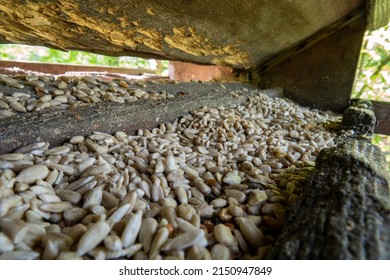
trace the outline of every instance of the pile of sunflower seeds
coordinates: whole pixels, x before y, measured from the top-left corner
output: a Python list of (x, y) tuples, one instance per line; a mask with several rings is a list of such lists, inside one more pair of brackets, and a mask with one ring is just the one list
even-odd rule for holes
[[(273, 98), (260, 94), (250, 98), (246, 104), (227, 108), (202, 108), (151, 130), (139, 130), (136, 136), (118, 132), (113, 135), (97, 132), (87, 136), (75, 136), (61, 146), (49, 148), (49, 143), (41, 142), (19, 148), (13, 153), (0, 155), (0, 259), (203, 259), (264, 259), (275, 242), (291, 209), (299, 199), (306, 178), (311, 174), (316, 156), (322, 148), (332, 146), (335, 135), (324, 129), (324, 123), (334, 117), (327, 113), (303, 108), (285, 99)], [(70, 95), (64, 92), (59, 95), (71, 100)]]
[(6, 86), (10, 92), (0, 92), (0, 118), (4, 118), (14, 116), (21, 113), (39, 111), (52, 108), (57, 110), (66, 109), (71, 109), (82, 105), (108, 101), (122, 103), (131, 103), (143, 99), (147, 99), (154, 100), (174, 97), (174, 95), (166, 92), (159, 92), (147, 91), (143, 89), (147, 86), (144, 81), (121, 79), (106, 79), (95, 76), (85, 76), (81, 77), (73, 76), (60, 76), (25, 74), (17, 74), (12, 76), (0, 74), (0, 85)]

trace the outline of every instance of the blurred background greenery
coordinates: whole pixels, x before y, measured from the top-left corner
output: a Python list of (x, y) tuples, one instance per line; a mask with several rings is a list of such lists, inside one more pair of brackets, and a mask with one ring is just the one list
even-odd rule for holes
[[(374, 31), (366, 33), (360, 58), (359, 66), (356, 74), (355, 85), (352, 94), (352, 98), (365, 98), (390, 102), (390, 23), (389, 25)], [(29, 61), (91, 65), (115, 66), (137, 68), (144, 68), (156, 71), (157, 74), (163, 75), (167, 75), (168, 61), (163, 61), (151, 59), (149, 60), (133, 57), (113, 57), (77, 51), (73, 51), (65, 52), (42, 47), (19, 45), (0, 45), (0, 59), (5, 60)], [(373, 138), (373, 143), (379, 145), (386, 156), (388, 163), (388, 168), (390, 172), (390, 136), (375, 134)]]
[[(359, 66), (356, 73), (355, 84), (352, 94), (352, 98), (365, 98), (373, 100), (377, 100), (390, 102), (390, 22), (388, 25), (377, 30), (366, 33), (361, 52)], [(388, 169), (390, 172), (390, 136), (375, 134), (373, 138), (373, 143), (379, 145), (385, 154), (388, 165)]]
[(114, 57), (79, 51), (73, 51), (65, 52), (44, 47), (10, 44), (5, 45), (0, 45), (0, 59), (5, 60), (28, 61), (52, 63), (77, 64), (78, 65), (93, 65), (112, 66), (136, 68), (155, 70), (157, 74), (167, 75), (168, 65), (168, 61), (164, 61), (152, 59), (145, 59), (134, 57), (122, 56), (124, 57)]

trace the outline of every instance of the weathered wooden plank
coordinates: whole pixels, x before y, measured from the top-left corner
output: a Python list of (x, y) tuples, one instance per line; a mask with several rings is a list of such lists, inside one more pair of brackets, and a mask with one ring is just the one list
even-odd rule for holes
[(312, 0), (290, 1), (251, 0), (243, 1), (222, 1), (207, 0), (203, 1), (187, 0), (156, 1), (150, 0), (113, 0), (109, 1), (83, 0), (43, 0), (37, 1), (15, 0), (13, 1), (0, 1), (0, 43), (21, 43), (33, 45), (42, 45), (64, 50), (81, 50), (112, 55), (130, 55), (178, 60), (207, 64), (229, 65), (235, 68), (254, 68), (270, 57), (293, 46), (350, 13), (364, 4), (364, 0)]
[(260, 74), (278, 66), (290, 58), (296, 55), (309, 48), (343, 28), (349, 25), (360, 18), (365, 16), (366, 11), (365, 11), (364, 7), (361, 7), (346, 16), (331, 24), (323, 28), (313, 35), (298, 44), (284, 50), (274, 56), (269, 58), (256, 68), (251, 74), (251, 79), (255, 81), (259, 81), (261, 79)]
[[(273, 249), (267, 257), (271, 259), (390, 259), (390, 199), (389, 176), (387, 171), (385, 158), (379, 147), (370, 143), (366, 136), (368, 131), (357, 130), (357, 134), (350, 137), (342, 135), (337, 141), (337, 146), (324, 149), (317, 156), (315, 169), (310, 179), (305, 185), (301, 200), (293, 209), (283, 230)], [(361, 125), (362, 119), (356, 120), (355, 126), (361, 129), (371, 126), (368, 130), (373, 131), (373, 114), (368, 112), (365, 124)], [(347, 125), (344, 129), (348, 129), (353, 120), (344, 120)], [(347, 114), (343, 118), (353, 115)]]
[(356, 68), (358, 63), (361, 45), (365, 29), (365, 17), (359, 16), (354, 18), (355, 20), (335, 33), (293, 56), (278, 65), (264, 69), (259, 72), (260, 82), (260, 88), (279, 87), (284, 88), (286, 96), (302, 105), (316, 108), (341, 112), (347, 108), (352, 90)]
[(375, 30), (388, 24), (390, 20), (390, 1), (386, 0), (369, 0), (367, 4), (368, 8), (368, 23), (367, 28), (370, 30)]
[(157, 72), (149, 69), (134, 69), (126, 67), (95, 66), (89, 65), (62, 64), (52, 63), (31, 62), (11, 61), (6, 61), (2, 60), (0, 63), (0, 68), (19, 68), (24, 71), (31, 71), (43, 73), (57, 75), (64, 74), (68, 72), (102, 72), (132, 75), (153, 74)]
[[(172, 99), (166, 99), (154, 101), (148, 100), (142, 100), (129, 104), (124, 104), (104, 102), (72, 110), (50, 111), (27, 113), (4, 119), (0, 119), (0, 154), (10, 152), (21, 146), (39, 141), (46, 141), (53, 145), (58, 145), (75, 135), (88, 135), (95, 131), (110, 133), (122, 131), (133, 135), (138, 129), (150, 129), (156, 127), (161, 123), (169, 122), (194, 109), (204, 106), (216, 107), (221, 106), (226, 106), (244, 103), (253, 92), (254, 86), (237, 83), (223, 83), (204, 84), (194, 83), (182, 83), (178, 85), (165, 84), (165, 87), (161, 85), (153, 85), (158, 89), (173, 93), (181, 92), (178, 96)], [(276, 94), (281, 90), (261, 91)]]

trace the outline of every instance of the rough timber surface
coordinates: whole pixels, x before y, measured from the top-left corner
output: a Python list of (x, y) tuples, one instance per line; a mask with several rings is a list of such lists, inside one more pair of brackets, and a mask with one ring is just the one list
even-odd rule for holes
[(331, 110), (337, 112), (342, 112), (347, 108), (353, 86), (356, 69), (358, 63), (362, 40), (364, 35), (365, 27), (365, 18), (362, 16), (358, 16), (351, 22), (336, 32), (308, 47), (303, 50), (297, 50), (296, 55), (292, 54), (275, 66), (267, 69), (259, 70), (260, 82), (260, 88), (280, 87), (284, 88), (287, 96), (301, 105), (308, 106), (324, 110)]
[[(315, 170), (306, 185), (300, 202), (294, 207), (284, 228), (275, 246), (267, 257), (271, 259), (390, 259), (390, 200), (389, 177), (386, 168), (385, 158), (379, 147), (373, 145), (367, 137), (373, 129), (371, 126), (366, 136), (364, 132), (359, 133), (353, 137), (343, 136), (338, 139), (338, 144), (334, 147), (323, 149), (317, 157)], [(372, 123), (369, 117), (366, 117), (367, 124)], [(344, 122), (349, 126), (351, 121)], [(351, 115), (344, 114), (344, 118)]]
[[(122, 104), (110, 102), (103, 102), (76, 108), (72, 110), (62, 110), (58, 111), (46, 110), (39, 112), (26, 113), (0, 120), (0, 154), (11, 152), (21, 146), (40, 141), (48, 142), (54, 146), (64, 142), (75, 135), (88, 135), (95, 131), (110, 133), (118, 131), (123, 131), (129, 134), (135, 133), (139, 129), (151, 129), (162, 123), (171, 121), (192, 110), (205, 106), (213, 107), (243, 104), (252, 93), (255, 87), (249, 84), (233, 83), (184, 83), (174, 84), (166, 83), (162, 84), (150, 83), (145, 90), (164, 91), (178, 95), (174, 98), (155, 100), (142, 100), (129, 104)], [(281, 90), (260, 91), (271, 94), (278, 94)]]
[(20, 43), (34, 45), (42, 45), (64, 50), (81, 50), (111, 55), (130, 55), (178, 60), (208, 64), (227, 65), (236, 68), (254, 68), (270, 57), (295, 45), (361, 7), (365, 1), (361, 0), (317, 0), (283, 1), (255, 0), (243, 1), (185, 0), (160, 1), (144, 0), (114, 0), (108, 1), (98, 0), (55, 0), (51, 1), (43, 0), (0, 0), (0, 43)]
[(373, 30), (375, 30), (383, 26), (387, 25), (390, 20), (390, 1), (386, 0), (369, 0), (368, 3), (369, 12), (368, 17), (368, 29)]

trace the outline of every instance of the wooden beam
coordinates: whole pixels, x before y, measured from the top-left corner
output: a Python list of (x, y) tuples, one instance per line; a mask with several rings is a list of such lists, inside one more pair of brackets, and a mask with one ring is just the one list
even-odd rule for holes
[(375, 30), (388, 24), (390, 20), (390, 1), (388, 0), (369, 0), (368, 3), (368, 24), (367, 28), (370, 30)]
[(365, 0), (310, 0), (288, 1), (252, 0), (241, 1), (187, 0), (156, 1), (152, 0), (113, 0), (107, 1), (85, 0), (71, 1), (67, 0), (36, 1), (15, 0), (11, 1), (0, 1), (0, 43), (16, 43), (34, 45), (42, 45), (63, 50), (81, 50), (116, 56), (126, 55), (185, 61), (203, 64), (213, 64), (233, 67), (239, 69), (253, 69), (264, 62), (267, 58), (295, 45), (325, 27), (345, 16), (364, 4)]
[[(24, 113), (10, 118), (0, 119), (0, 154), (11, 152), (21, 146), (40, 141), (44, 141), (56, 146), (76, 135), (88, 135), (95, 131), (99, 131), (107, 133), (114, 133), (118, 131), (123, 131), (129, 134), (133, 134), (139, 129), (152, 129), (162, 123), (170, 122), (194, 109), (204, 106), (216, 107), (243, 104), (253, 92), (254, 85), (235, 83), (181, 83), (179, 84), (154, 85), (158, 89), (177, 95), (175, 98), (159, 100), (142, 100), (129, 104), (124, 104), (109, 102), (97, 103), (93, 105), (79, 107), (74, 110), (63, 110), (57, 111), (45, 110), (41, 112)], [(263, 93), (280, 94), (280, 90), (263, 91)]]
[(284, 88), (286, 96), (302, 105), (316, 108), (341, 112), (347, 108), (349, 101), (360, 53), (361, 45), (365, 30), (365, 18), (362, 16), (356, 16), (353, 21), (328, 37), (316, 43), (310, 47), (287, 59), (275, 66), (259, 70), (260, 88), (280, 87)]
[(4, 61), (0, 61), (0, 68), (19, 68), (24, 71), (31, 71), (48, 74), (58, 75), (67, 73), (72, 72), (92, 72), (111, 73), (131, 75), (156, 74), (156, 71), (148, 69), (137, 69), (125, 67), (103, 66), (82, 65), (68, 64), (47, 63), (35, 62), (8, 61), (7, 61), (2, 60)]
[(307, 38), (303, 41), (298, 43), (290, 48), (288, 48), (269, 58), (259, 65), (251, 74), (251, 79), (258, 82), (261, 79), (260, 74), (270, 70), (270, 69), (275, 68), (290, 58), (296, 55), (309, 48), (343, 28), (349, 25), (365, 15), (365, 11), (364, 7), (360, 7), (348, 15), (341, 18), (335, 22), (323, 28), (311, 36)]

